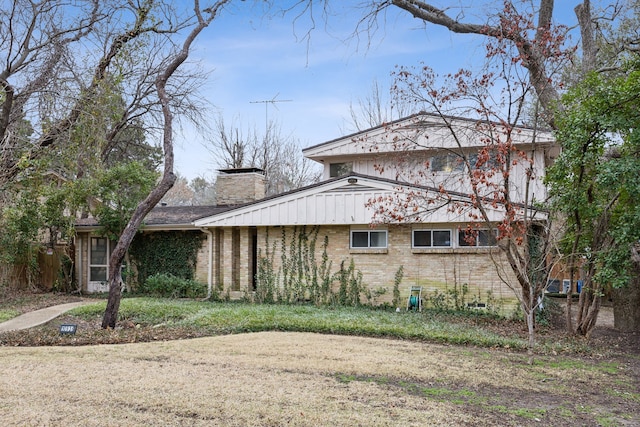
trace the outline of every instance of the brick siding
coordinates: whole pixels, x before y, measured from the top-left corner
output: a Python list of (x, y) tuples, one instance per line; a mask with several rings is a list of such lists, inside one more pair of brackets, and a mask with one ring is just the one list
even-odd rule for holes
[[(495, 299), (502, 299), (505, 309), (513, 309), (516, 303), (515, 294), (498, 276), (496, 264), (492, 259), (491, 251), (506, 279), (517, 289), (518, 284), (509, 266), (498, 249), (479, 248), (418, 250), (411, 250), (411, 226), (394, 226), (388, 228), (388, 248), (384, 250), (353, 250), (349, 248), (350, 227), (346, 226), (320, 227), (316, 244), (316, 262), (320, 264), (322, 257), (322, 245), (325, 234), (328, 238), (327, 252), (332, 263), (332, 273), (338, 271), (341, 261), (345, 261), (347, 267), (353, 258), (355, 268), (361, 271), (363, 276), (363, 284), (373, 291), (382, 287), (387, 289), (386, 293), (377, 299), (377, 303), (392, 303), (394, 279), (400, 265), (405, 269), (400, 288), (402, 301), (406, 301), (411, 286), (423, 286), (423, 297), (427, 299), (437, 291), (441, 293), (457, 289), (460, 293), (463, 284), (468, 285), (467, 301), (476, 300), (486, 303), (488, 290)], [(264, 257), (266, 253), (265, 240), (268, 231), (270, 254), (275, 247), (274, 258), (275, 269), (281, 268), (282, 260), (282, 228), (278, 227), (258, 228), (258, 245)], [(294, 227), (284, 227), (285, 235), (288, 240), (293, 236)], [(242, 262), (241, 268), (245, 269), (247, 264)], [(307, 233), (312, 228), (307, 226)]]

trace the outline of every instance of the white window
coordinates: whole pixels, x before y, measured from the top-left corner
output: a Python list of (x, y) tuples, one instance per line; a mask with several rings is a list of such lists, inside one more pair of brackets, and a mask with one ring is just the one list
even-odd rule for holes
[(337, 177), (347, 175), (353, 171), (353, 162), (345, 162), (343, 163), (330, 163), (329, 168), (330, 173), (330, 177)]
[[(431, 170), (434, 172), (459, 172), (465, 170), (464, 156), (451, 153), (446, 154), (442, 154), (432, 157), (430, 163)], [(487, 160), (480, 165), (478, 163), (479, 157), (479, 153), (474, 153), (466, 154), (467, 160), (471, 168), (474, 169), (488, 170), (497, 167), (496, 153), (490, 152)]]
[(497, 242), (497, 229), (492, 233), (487, 229), (481, 229), (479, 230), (470, 231), (466, 230), (459, 230), (458, 237), (458, 245), (462, 247), (485, 247), (496, 246)]
[(91, 237), (90, 242), (90, 251), (89, 280), (92, 282), (106, 282), (108, 278), (108, 264), (110, 248), (109, 241), (106, 237)]
[(351, 232), (350, 247), (359, 249), (366, 248), (387, 248), (387, 230), (352, 230)]
[(464, 165), (463, 158), (459, 156), (449, 153), (435, 156), (431, 158), (430, 166), (432, 171), (437, 172), (447, 172), (460, 171), (464, 170)]
[(489, 153), (489, 158), (480, 165), (478, 163), (480, 155), (479, 154), (471, 154), (468, 159), (470, 166), (474, 169), (487, 170), (494, 169), (498, 167), (497, 157), (494, 151)]
[(412, 237), (412, 247), (417, 248), (446, 247), (452, 247), (451, 238), (451, 230), (432, 230), (426, 229), (424, 230), (413, 230)]

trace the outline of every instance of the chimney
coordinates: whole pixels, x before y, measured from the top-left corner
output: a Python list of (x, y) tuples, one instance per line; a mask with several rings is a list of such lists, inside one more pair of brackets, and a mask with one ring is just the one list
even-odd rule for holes
[(257, 200), (265, 197), (266, 191), (266, 179), (264, 170), (257, 168), (236, 168), (232, 169), (224, 169), (218, 170), (219, 173), (216, 180), (215, 186), (217, 205), (233, 205), (245, 203)]

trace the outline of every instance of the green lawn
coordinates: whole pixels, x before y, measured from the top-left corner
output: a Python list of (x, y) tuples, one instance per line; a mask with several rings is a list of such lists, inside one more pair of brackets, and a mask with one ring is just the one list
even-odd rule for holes
[[(127, 321), (146, 326), (178, 327), (197, 328), (213, 334), (221, 334), (266, 331), (293, 331), (395, 338), (442, 343), (518, 349), (526, 349), (526, 342), (519, 337), (493, 332), (481, 325), (486, 321), (496, 322), (494, 317), (475, 314), (464, 316), (444, 316), (438, 313), (428, 311), (423, 313), (376, 310), (366, 307), (318, 307), (306, 305), (266, 305), (239, 303), (207, 302), (145, 298), (124, 298), (119, 309), (120, 321)], [(102, 314), (106, 304), (102, 302), (73, 309), (69, 314), (89, 319)]]
[(20, 312), (14, 309), (0, 309), (0, 322), (5, 322), (3, 321), (9, 320), (19, 315), (21, 313)]

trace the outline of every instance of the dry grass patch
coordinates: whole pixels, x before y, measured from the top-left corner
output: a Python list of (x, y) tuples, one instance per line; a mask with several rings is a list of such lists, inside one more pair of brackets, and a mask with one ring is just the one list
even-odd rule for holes
[[(395, 340), (302, 333), (262, 332), (188, 340), (103, 346), (18, 348), (0, 348), (0, 387), (3, 391), (0, 415), (4, 425), (97, 426), (113, 425), (124, 426), (153, 425), (174, 426), (303, 426), (318, 425), (351, 426), (439, 425), (446, 426), (597, 425), (596, 417), (605, 417), (618, 425), (640, 424), (640, 403), (609, 394), (589, 395), (594, 385), (564, 379), (561, 375), (566, 366), (555, 366), (550, 358), (532, 367), (525, 364), (526, 356), (496, 350), (464, 348)], [(618, 384), (627, 377), (620, 370), (609, 372), (608, 382)], [(600, 371), (597, 360), (585, 372)]]

